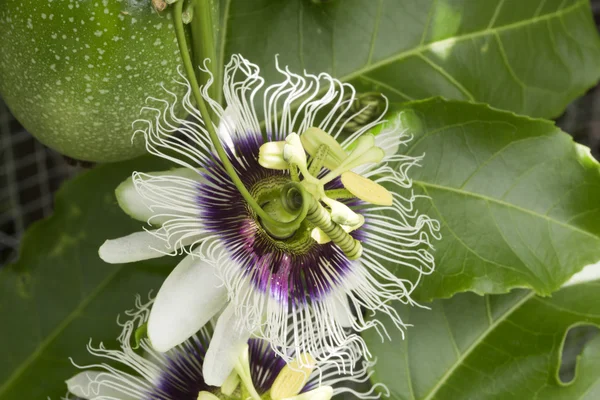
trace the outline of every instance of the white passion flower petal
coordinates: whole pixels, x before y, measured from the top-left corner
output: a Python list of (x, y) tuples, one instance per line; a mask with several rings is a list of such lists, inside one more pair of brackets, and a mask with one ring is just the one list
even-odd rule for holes
[[(99, 255), (102, 260), (111, 264), (129, 263), (161, 257), (167, 254), (172, 253), (179, 249), (172, 246), (166, 241), (157, 235), (157, 231), (141, 231), (116, 239), (106, 240), (99, 249)], [(177, 242), (181, 246), (191, 244), (198, 238), (194, 237), (189, 237)]]
[[(161, 211), (155, 209), (160, 207), (160, 201), (154, 196), (148, 196), (146, 190), (140, 190), (140, 179), (142, 175), (134, 175), (121, 183), (115, 191), (117, 201), (121, 209), (130, 216), (135, 219), (144, 222), (148, 222), (154, 225), (159, 225), (165, 222), (168, 218), (156, 215)], [(143, 174), (143, 181), (151, 182), (156, 188), (155, 192), (166, 191), (174, 189), (181, 193), (182, 191), (181, 187), (189, 186), (195, 182), (201, 182), (201, 176), (198, 171), (187, 168), (180, 168), (167, 171), (153, 172)]]
[(125, 395), (122, 391), (118, 391), (106, 385), (113, 385), (122, 386), (123, 377), (117, 377), (103, 371), (99, 371), (87, 370), (79, 373), (66, 381), (69, 392), (80, 398), (90, 400), (112, 398), (123, 400), (137, 400), (137, 397)]
[(341, 326), (345, 328), (351, 328), (354, 324), (354, 317), (352, 314), (351, 308), (345, 293), (342, 293), (334, 298), (334, 317)]
[(216, 273), (214, 265), (201, 260), (196, 255), (190, 254), (179, 263), (167, 278), (159, 290), (150, 313), (148, 324), (148, 336), (153, 346), (157, 351), (165, 352), (180, 344), (193, 335), (209, 321), (225, 304), (227, 300), (227, 291)]
[(231, 302), (219, 317), (217, 321), (212, 339), (208, 348), (204, 362), (203, 373), (205, 381), (208, 385), (215, 386), (221, 386), (232, 372), (239, 358), (246, 346), (251, 334), (246, 328), (244, 323), (240, 323), (239, 319), (235, 314), (235, 305)]

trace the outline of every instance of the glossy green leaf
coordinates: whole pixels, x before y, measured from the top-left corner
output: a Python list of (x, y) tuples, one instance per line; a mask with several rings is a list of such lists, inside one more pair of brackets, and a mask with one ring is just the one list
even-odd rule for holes
[[(441, 222), (442, 240), (435, 243), (436, 271), (425, 278), (419, 287), (419, 298), (426, 300), (451, 296), (455, 293), (470, 290), (480, 293), (503, 293), (518, 287), (532, 288), (539, 294), (547, 295), (557, 289), (574, 273), (600, 259), (600, 166), (585, 147), (575, 144), (570, 136), (559, 130), (552, 122), (524, 117), (492, 109), (484, 105), (434, 99), (405, 105), (401, 112), (401, 121), (414, 138), (403, 151), (414, 156), (425, 155), (420, 167), (411, 169), (415, 194), (430, 197), (417, 199), (416, 208)], [(407, 270), (390, 265), (400, 276)]]
[(92, 362), (86, 351), (86, 345), (92, 336), (96, 345), (102, 340), (107, 344), (114, 342), (120, 330), (116, 323), (116, 315), (134, 307), (135, 293), (145, 297), (151, 289), (157, 290), (173, 263), (172, 259), (118, 266), (105, 264), (98, 256), (98, 248), (107, 238), (120, 236), (141, 229), (140, 223), (129, 218), (117, 207), (114, 188), (134, 170), (158, 170), (166, 168), (164, 164), (156, 165), (156, 159), (145, 158), (129, 162), (102, 166), (86, 173), (65, 184), (57, 195), (55, 212), (52, 217), (36, 224), (28, 231), (23, 240), (20, 259), (17, 263), (0, 270), (0, 399), (8, 400), (59, 398), (67, 392), (64, 381), (77, 372), (67, 357), (73, 356), (78, 363)]
[(595, 83), (600, 76), (600, 44), (590, 11), (589, 0), (485, 0), (348, 0), (317, 3), (306, 0), (275, 1), (271, 0), (225, 0), (222, 44), (225, 54), (240, 53), (265, 69), (268, 78), (276, 79), (274, 54), (279, 54), (279, 62), (296, 70), (306, 69), (312, 73), (326, 72), (353, 84), (362, 92), (382, 91), (394, 102), (440, 96), (488, 103), (496, 107), (534, 116), (552, 117), (559, 115), (570, 101)]
[(579, 361), (575, 378), (566, 384), (558, 379), (564, 337), (571, 327), (583, 324), (600, 325), (600, 281), (567, 287), (553, 294), (552, 298), (537, 297), (530, 291), (520, 290), (509, 294), (482, 296), (470, 293), (457, 295), (451, 299), (438, 300), (430, 304), (431, 310), (400, 305), (398, 311), (408, 323), (415, 324), (408, 331), (405, 340), (387, 318), (382, 319), (392, 340), (383, 341), (374, 331), (366, 331), (364, 336), (372, 353), (378, 359), (372, 381), (385, 383), (392, 393), (391, 399), (479, 399), (596, 399), (600, 397), (600, 335), (587, 344)]

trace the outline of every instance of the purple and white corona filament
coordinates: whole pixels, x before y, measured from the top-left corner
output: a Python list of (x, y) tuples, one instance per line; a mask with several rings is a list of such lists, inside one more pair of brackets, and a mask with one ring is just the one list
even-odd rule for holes
[[(439, 236), (439, 223), (416, 210), (408, 170), (422, 159), (400, 153), (411, 137), (399, 116), (384, 122), (383, 115), (343, 139), (345, 125), (363, 111), (349, 115), (355, 96), (354, 88), (327, 75), (296, 74), (277, 67), (284, 81), (265, 88), (257, 66), (235, 54), (225, 69), (223, 89), (225, 108), (207, 94), (213, 79), (202, 89), (202, 96), (218, 120), (217, 132), (229, 159), (245, 187), (269, 215), (284, 222), (293, 218), (282, 206), (281, 191), (293, 182), (311, 199), (313, 208), (302, 222), (287, 234), (275, 235), (246, 202), (216, 154), (199, 111), (192, 105), (192, 91), (185, 77), (180, 83), (189, 89), (183, 98), (148, 99), (150, 118), (138, 122), (149, 152), (174, 162), (182, 168), (156, 173), (135, 173), (116, 190), (119, 205), (134, 218), (148, 222), (153, 228), (104, 243), (99, 256), (111, 263), (131, 262), (181, 252), (188, 254), (165, 281), (158, 294), (149, 319), (148, 334), (156, 350), (166, 351), (188, 339), (223, 308), (216, 329), (225, 333), (212, 340), (205, 365), (205, 377), (212, 385), (220, 385), (231, 371), (234, 359), (226, 353), (253, 335), (266, 340), (285, 359), (291, 352), (312, 354), (318, 361), (356, 359), (355, 351), (369, 355), (362, 339), (354, 332), (381, 326), (377, 320), (362, 317), (365, 310), (386, 312), (400, 330), (405, 326), (389, 301), (413, 304), (410, 295), (422, 276), (434, 270), (431, 241)], [(191, 117), (181, 120), (174, 109), (179, 101)], [(294, 331), (292, 343), (287, 341), (290, 329)]]
[(216, 400), (220, 399), (237, 400), (326, 400), (339, 393), (350, 393), (358, 399), (375, 399), (388, 390), (382, 385), (376, 385), (368, 392), (360, 393), (343, 385), (354, 382), (366, 382), (370, 376), (367, 369), (371, 364), (362, 362), (353, 376), (341, 376), (333, 365), (321, 367), (304, 354), (296, 358), (308, 358), (309, 368), (292, 368), (272, 350), (266, 342), (258, 339), (251, 339), (242, 347), (237, 355), (235, 369), (221, 387), (210, 386), (204, 381), (203, 366), (212, 334), (205, 326), (186, 341), (165, 353), (157, 352), (150, 344), (147, 338), (138, 338), (136, 333), (147, 322), (152, 300), (144, 305), (138, 296), (135, 309), (126, 312), (128, 320), (121, 324), (122, 331), (118, 339), (120, 349), (107, 349), (102, 343), (97, 348), (88, 343), (88, 351), (99, 360), (95, 363), (87, 366), (76, 365), (81, 371), (66, 382), (69, 392), (67, 399), (74, 397), (92, 400)]

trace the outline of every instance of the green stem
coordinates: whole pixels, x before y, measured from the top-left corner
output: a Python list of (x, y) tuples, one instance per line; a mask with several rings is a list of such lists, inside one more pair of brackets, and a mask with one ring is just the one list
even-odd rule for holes
[(198, 83), (188, 50), (182, 18), (183, 0), (181, 0), (175, 3), (174, 15), (175, 29), (178, 44), (186, 74), (190, 82), (193, 95), (197, 103), (198, 109), (202, 117), (204, 124), (219, 158), (232, 181), (249, 205), (255, 212), (267, 225), (271, 226), (285, 228), (291, 225), (278, 221), (266, 213), (259, 205), (246, 188), (236, 172), (227, 155), (215, 130), (206, 104), (200, 92)]
[[(211, 0), (187, 0), (193, 1), (194, 13), (194, 18), (191, 24), (192, 40), (192, 47), (194, 59), (196, 66), (204, 65), (205, 59), (212, 60), (207, 66), (213, 77), (217, 76), (219, 67), (217, 62), (217, 58), (215, 40), (213, 29), (213, 13)], [(196, 74), (201, 85), (207, 84), (208, 74)], [(213, 85), (210, 89), (212, 98), (216, 98), (220, 85)]]

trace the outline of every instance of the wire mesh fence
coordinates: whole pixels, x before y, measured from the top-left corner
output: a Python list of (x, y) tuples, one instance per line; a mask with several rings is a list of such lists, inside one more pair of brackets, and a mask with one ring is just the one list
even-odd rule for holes
[(77, 174), (81, 168), (68, 165), (67, 159), (43, 145), (34, 138), (15, 120), (0, 98), (0, 157), (1, 161), (0, 170), (0, 267), (17, 259), (20, 241), (25, 231), (33, 222), (49, 216), (53, 209), (53, 196), (63, 181)]

